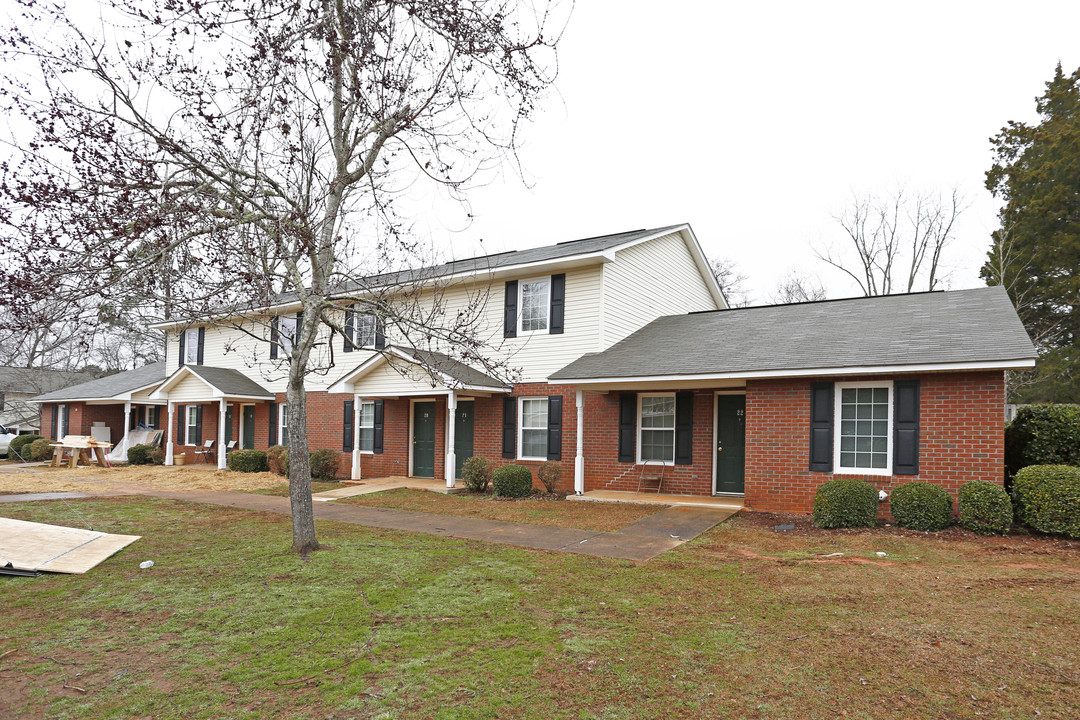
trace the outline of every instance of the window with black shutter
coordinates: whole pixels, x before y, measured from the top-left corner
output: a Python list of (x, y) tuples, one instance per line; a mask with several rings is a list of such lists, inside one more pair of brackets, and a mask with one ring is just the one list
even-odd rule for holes
[(344, 402), (343, 424), (343, 443), (342, 447), (344, 452), (352, 452), (354, 448), (354, 400), (349, 400)]
[(894, 383), (894, 428), (893, 473), (899, 475), (917, 475), (919, 471), (920, 399), (920, 384), (918, 380), (899, 380)]
[(547, 460), (562, 461), (562, 412), (563, 400), (562, 396), (556, 395), (547, 397)]
[(505, 459), (513, 459), (516, 455), (516, 429), (517, 399), (512, 397), (505, 397), (503, 401), (502, 449), (501, 455)]
[(622, 463), (635, 463), (636, 447), (636, 430), (637, 396), (633, 393), (622, 393), (619, 397), (618, 460)]

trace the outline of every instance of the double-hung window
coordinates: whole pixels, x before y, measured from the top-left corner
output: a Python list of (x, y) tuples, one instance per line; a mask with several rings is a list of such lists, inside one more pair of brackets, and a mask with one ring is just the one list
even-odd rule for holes
[(148, 428), (155, 428), (157, 425), (158, 407), (150, 405), (151, 406), (146, 406), (144, 425)]
[(190, 365), (194, 365), (198, 364), (199, 360), (198, 354), (199, 350), (199, 328), (190, 328), (185, 331), (184, 364)]
[(549, 328), (550, 296), (550, 276), (519, 281), (519, 324), (518, 331), (519, 335), (542, 332), (547, 332)]
[(374, 448), (374, 437), (375, 403), (370, 401), (360, 403), (359, 420), (359, 450), (364, 453), (372, 453)]
[(188, 405), (185, 410), (186, 414), (186, 445), (198, 445), (198, 405)]
[(278, 408), (279, 438), (279, 443), (286, 446), (288, 443), (288, 436), (287, 432), (288, 428), (288, 407), (285, 403), (281, 403)]
[(278, 344), (283, 352), (288, 353), (292, 350), (297, 330), (297, 318), (292, 315), (283, 315), (278, 318)]
[(355, 317), (355, 336), (354, 343), (357, 348), (371, 348), (375, 346), (376, 323), (375, 315), (359, 313)]
[(639, 453), (638, 462), (653, 461), (660, 461), (671, 464), (675, 459), (675, 393), (665, 393), (663, 394), (639, 394), (639, 434), (638, 443)]
[(519, 436), (518, 440), (519, 454), (519, 459), (528, 460), (546, 460), (548, 451), (548, 398), (519, 398)]
[(893, 385), (891, 381), (838, 383), (835, 387), (835, 426), (840, 430), (836, 434), (834, 456), (837, 460), (834, 472), (841, 473), (874, 474), (887, 475), (892, 474), (892, 438), (893, 406), (892, 397)]

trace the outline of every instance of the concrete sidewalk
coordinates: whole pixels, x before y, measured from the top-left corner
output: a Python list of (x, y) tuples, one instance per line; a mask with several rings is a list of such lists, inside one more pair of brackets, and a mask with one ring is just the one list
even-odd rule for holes
[[(519, 547), (639, 561), (651, 559), (692, 539), (735, 514), (737, 510), (696, 507), (677, 507), (669, 508), (615, 532), (602, 532), (532, 525), (391, 509), (317, 502), (313, 508), (316, 519), (388, 529), (499, 543)], [(139, 494), (175, 500), (247, 509), (290, 515), (289, 498), (236, 492), (147, 490)]]

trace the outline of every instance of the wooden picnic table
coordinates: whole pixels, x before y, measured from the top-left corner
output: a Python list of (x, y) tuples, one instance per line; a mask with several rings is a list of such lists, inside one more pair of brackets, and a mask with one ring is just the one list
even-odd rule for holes
[(112, 443), (97, 440), (91, 436), (73, 435), (67, 435), (61, 441), (49, 444), (54, 450), (50, 467), (57, 467), (64, 464), (63, 460), (65, 451), (69, 452), (68, 468), (74, 469), (79, 462), (89, 465), (94, 464), (103, 467), (110, 467), (105, 455), (105, 451), (112, 447)]

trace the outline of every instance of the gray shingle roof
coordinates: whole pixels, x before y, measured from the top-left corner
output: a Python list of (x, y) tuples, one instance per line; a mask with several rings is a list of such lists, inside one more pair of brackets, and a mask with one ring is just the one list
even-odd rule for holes
[(0, 366), (0, 392), (23, 393), (38, 393), (55, 391), (74, 384), (88, 381), (94, 378), (91, 373), (82, 371), (67, 371), (42, 368), (33, 368)]
[(228, 396), (262, 397), (273, 399), (275, 395), (236, 369), (223, 368), (201, 365), (187, 366), (190, 371), (223, 393)]
[(511, 389), (507, 384), (469, 365), (440, 352), (429, 350), (422, 350), (399, 346), (397, 349), (404, 354), (409, 355), (431, 369), (444, 374), (464, 386), (471, 387), (489, 387)]
[(1001, 286), (975, 289), (734, 309), (667, 317), (657, 319), (603, 352), (585, 355), (552, 374), (550, 380), (741, 373), (780, 371), (794, 375), (803, 370), (854, 367), (1033, 360), (1037, 354), (1007, 295)]
[(86, 399), (104, 399), (127, 393), (164, 381), (165, 377), (165, 362), (157, 362), (143, 367), (72, 386), (56, 391), (43, 394), (31, 399), (35, 402), (50, 402)]

